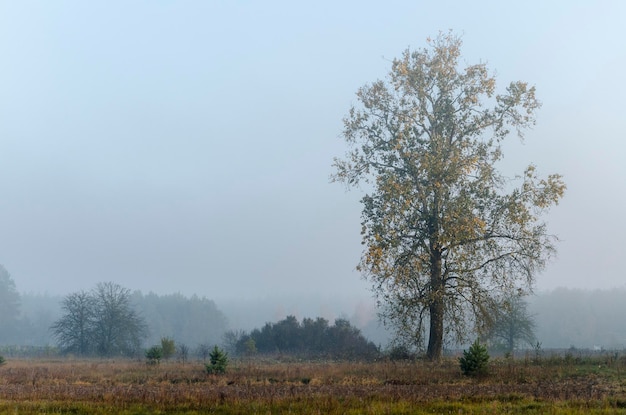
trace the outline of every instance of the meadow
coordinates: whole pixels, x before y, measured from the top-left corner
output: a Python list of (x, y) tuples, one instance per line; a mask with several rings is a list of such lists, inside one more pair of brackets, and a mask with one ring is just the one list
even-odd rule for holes
[(224, 375), (207, 374), (201, 361), (182, 363), (172, 362), (150, 365), (138, 360), (25, 359), (9, 360), (0, 369), (0, 414), (333, 414), (503, 414), (591, 414), (626, 413), (626, 357), (612, 352), (592, 357), (566, 355), (540, 359), (492, 359), (488, 374), (478, 378), (462, 376), (456, 358), (448, 358), (440, 363), (383, 361), (363, 363), (354, 362), (302, 361), (291, 359), (253, 359), (232, 361)]

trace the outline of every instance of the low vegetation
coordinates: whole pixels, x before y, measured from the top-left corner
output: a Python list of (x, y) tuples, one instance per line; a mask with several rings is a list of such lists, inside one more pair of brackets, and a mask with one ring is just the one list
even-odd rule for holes
[(222, 350), (217, 346), (213, 346), (215, 347), (209, 355), (210, 359), (210, 363), (205, 363), (205, 369), (208, 374), (222, 374), (226, 373), (226, 369), (228, 365), (228, 355)]
[(465, 377), (460, 370), (457, 357), (444, 358), (440, 363), (417, 361), (340, 362), (245, 358), (231, 361), (226, 372), (222, 374), (207, 373), (202, 361), (193, 360), (184, 365), (175, 361), (163, 362), (159, 365), (146, 365), (144, 360), (10, 360), (0, 368), (0, 413), (38, 414), (105, 413), (135, 414), (146, 413), (189, 414), (205, 413), (228, 414), (266, 413), (383, 414), (458, 413), (468, 414), (489, 413), (549, 413), (553, 414), (626, 413), (626, 356), (610, 353), (594, 357), (570, 356), (545, 356), (538, 363), (530, 356), (526, 359), (495, 358), (490, 361), (488, 374), (480, 377)]
[(241, 356), (249, 356), (257, 354), (286, 354), (303, 358), (320, 358), (368, 360), (373, 360), (380, 357), (380, 352), (377, 346), (365, 338), (359, 329), (353, 326), (346, 319), (336, 319), (333, 325), (329, 324), (328, 320), (320, 317), (315, 319), (305, 318), (300, 322), (293, 316), (287, 316), (286, 318), (275, 323), (268, 322), (260, 329), (255, 329), (249, 333), (227, 333), (226, 338), (230, 350)]
[(463, 352), (463, 356), (459, 358), (460, 368), (464, 375), (469, 376), (483, 376), (487, 374), (489, 357), (487, 349), (484, 345), (480, 344), (477, 339), (469, 348), (469, 349)]
[(145, 351), (145, 355), (148, 364), (153, 365), (159, 364), (161, 360), (163, 357), (163, 350), (161, 346), (156, 346), (156, 345), (151, 347)]

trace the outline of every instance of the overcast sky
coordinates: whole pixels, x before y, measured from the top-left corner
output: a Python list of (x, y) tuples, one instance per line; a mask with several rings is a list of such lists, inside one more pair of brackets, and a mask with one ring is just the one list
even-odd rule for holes
[(626, 52), (626, 2), (620, 1), (331, 1), (56, 1), (0, 0), (0, 261), (11, 274), (20, 292), (60, 294), (91, 288), (100, 281), (113, 281), (134, 290), (204, 295), (213, 298), (262, 298), (276, 295), (367, 298), (371, 295), (355, 268), (360, 255), (360, 193), (329, 182), (332, 160), (347, 150), (341, 138), (342, 122), (361, 85), (386, 77), (392, 60), (408, 47), (424, 48), (426, 38), (448, 28), (463, 36), (463, 57), (468, 63), (487, 62), (502, 87), (515, 79), (535, 84), (542, 104), (536, 127), (527, 133), (524, 145), (512, 136), (505, 148), (504, 170), (519, 173), (532, 161), (541, 174), (562, 173), (569, 188), (563, 201), (548, 217), (549, 230), (561, 237), (558, 256), (538, 278), (538, 290), (558, 287), (607, 288), (625, 285), (623, 260), (626, 230), (626, 133), (624, 112)]

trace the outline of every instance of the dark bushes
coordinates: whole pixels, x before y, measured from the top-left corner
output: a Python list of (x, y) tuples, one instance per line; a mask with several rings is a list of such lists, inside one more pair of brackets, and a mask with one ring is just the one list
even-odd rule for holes
[(241, 334), (235, 344), (235, 352), (239, 355), (246, 355), (250, 353), (252, 343), (256, 353), (267, 354), (286, 354), (309, 358), (329, 358), (347, 360), (354, 360), (358, 359), (373, 360), (379, 356), (380, 352), (376, 345), (366, 339), (356, 327), (352, 327), (346, 319), (336, 319), (334, 325), (330, 326), (327, 320), (319, 317), (316, 319), (306, 318), (300, 323), (293, 315), (286, 318), (276, 323), (267, 323), (260, 329), (254, 329), (250, 334)]

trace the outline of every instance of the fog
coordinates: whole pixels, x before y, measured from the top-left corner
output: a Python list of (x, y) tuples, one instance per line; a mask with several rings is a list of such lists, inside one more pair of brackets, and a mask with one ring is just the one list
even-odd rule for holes
[(361, 85), (386, 77), (391, 61), (407, 47), (423, 48), (426, 38), (448, 28), (463, 35), (463, 55), (468, 64), (486, 60), (502, 86), (518, 78), (535, 85), (542, 105), (536, 126), (521, 144), (514, 136), (506, 143), (502, 169), (509, 174), (521, 173), (525, 165), (533, 161), (541, 174), (562, 173), (568, 187), (564, 200), (547, 218), (550, 232), (559, 235), (558, 256), (537, 279), (538, 292), (559, 288), (607, 290), (625, 285), (620, 257), (626, 232), (626, 173), (622, 99), (626, 94), (623, 79), (626, 2), (533, 1), (517, 4), (498, 2), (317, 2), (305, 5), (296, 2), (44, 1), (0, 2), (0, 259), (22, 293), (59, 295), (90, 288), (100, 281), (112, 281), (142, 292), (195, 294), (215, 300), (236, 326), (254, 327), (258, 321), (244, 322), (241, 309), (253, 310), (255, 304), (272, 303), (275, 311), (254, 314), (258, 320), (315, 314), (330, 318), (371, 314), (371, 293), (355, 268), (360, 256), (360, 193), (329, 182), (333, 157), (343, 155), (342, 122)]
[[(389, 348), (392, 333), (378, 322), (373, 306), (368, 301), (331, 303), (315, 298), (295, 298), (278, 302), (273, 299), (259, 299), (245, 302), (232, 300), (215, 303), (205, 298), (134, 292), (132, 298), (135, 306), (148, 325), (148, 334), (144, 342), (145, 346), (157, 344), (162, 337), (171, 337), (179, 344), (186, 344), (194, 350), (201, 344), (224, 344), (226, 332), (248, 333), (269, 323), (275, 323), (293, 315), (297, 320), (322, 318), (332, 323), (338, 318), (347, 320), (369, 340), (384, 350)], [(524, 341), (518, 344), (519, 349), (535, 350), (538, 344), (541, 349), (620, 350), (626, 349), (626, 327), (623, 323), (623, 317), (626, 312), (626, 288), (606, 290), (558, 289), (538, 293), (528, 298), (528, 312), (534, 323), (534, 341), (530, 344)], [(15, 325), (5, 319), (1, 320), (0, 346), (17, 345), (42, 347), (54, 345), (56, 341), (49, 328), (65, 314), (61, 308), (62, 298), (57, 296), (22, 294), (20, 300), (20, 313)], [(448, 346), (453, 349), (460, 346), (451, 342)], [(350, 308), (354, 310), (352, 314), (342, 311)]]

